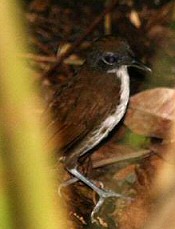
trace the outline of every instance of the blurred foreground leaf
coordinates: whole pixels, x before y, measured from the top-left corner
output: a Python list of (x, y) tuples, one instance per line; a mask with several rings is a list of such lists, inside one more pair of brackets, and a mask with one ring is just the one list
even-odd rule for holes
[[(41, 122), (41, 118), (36, 115), (36, 110), (42, 106), (40, 100), (36, 98), (35, 91), (37, 89), (32, 86), (32, 72), (27, 69), (25, 62), (17, 58), (17, 55), (26, 51), (25, 44), (26, 38), (26, 34), (21, 24), (22, 20), (19, 16), (19, 6), (12, 1), (1, 0), (0, 5), (0, 29), (1, 33), (0, 40), (0, 122), (0, 131), (1, 141), (0, 139), (1, 158), (2, 162), (8, 190), (5, 189), (4, 183), (2, 183), (1, 199), (2, 207), (1, 211), (5, 218), (0, 223), (0, 227), (4, 225), (4, 228), (47, 229), (65, 228), (66, 219), (58, 196), (54, 194), (53, 190), (56, 183), (54, 178), (50, 171), (51, 167), (50, 149), (46, 145), (48, 137), (45, 132), (43, 123)], [(8, 208), (6, 198), (8, 198), (10, 203), (9, 207), (13, 210), (11, 215), (13, 226), (10, 226), (8, 217), (11, 214), (7, 212)]]

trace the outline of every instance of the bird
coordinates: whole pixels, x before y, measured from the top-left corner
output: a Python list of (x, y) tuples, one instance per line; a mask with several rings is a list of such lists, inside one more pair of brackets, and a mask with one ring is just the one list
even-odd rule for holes
[(105, 36), (93, 42), (92, 46), (89, 50), (85, 61), (80, 70), (70, 79), (66, 82), (57, 86), (58, 87), (54, 96), (54, 100), (51, 104), (52, 116), (53, 120), (59, 123), (58, 127), (56, 131), (63, 140), (63, 144), (61, 147), (62, 159), (65, 169), (75, 178), (62, 184), (65, 186), (78, 180), (82, 182), (93, 190), (99, 195), (99, 199), (91, 214), (91, 221), (94, 222), (96, 215), (106, 199), (110, 197), (122, 198), (122, 195), (106, 189), (98, 187), (95, 183), (87, 178), (80, 170), (81, 158), (90, 154), (88, 153), (93, 153), (93, 149), (103, 140), (107, 137), (112, 130), (116, 127), (124, 116), (127, 109), (130, 93), (130, 77), (128, 71), (128, 67), (135, 67), (148, 72), (152, 70), (136, 58), (127, 41), (117, 37), (111, 36)]

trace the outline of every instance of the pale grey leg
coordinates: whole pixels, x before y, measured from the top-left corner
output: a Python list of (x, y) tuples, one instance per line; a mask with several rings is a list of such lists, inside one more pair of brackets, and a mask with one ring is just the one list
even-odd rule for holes
[(69, 172), (77, 178), (88, 186), (93, 190), (99, 195), (99, 199), (91, 214), (91, 221), (94, 222), (96, 221), (95, 216), (96, 212), (97, 214), (103, 204), (106, 198), (113, 197), (117, 198), (122, 197), (123, 197), (122, 195), (114, 192), (110, 190), (105, 190), (98, 187), (92, 182), (89, 180), (83, 175), (75, 168), (71, 169), (68, 169)]

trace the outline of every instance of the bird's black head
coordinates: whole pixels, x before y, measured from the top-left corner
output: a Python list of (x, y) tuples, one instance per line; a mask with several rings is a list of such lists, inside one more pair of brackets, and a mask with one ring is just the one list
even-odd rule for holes
[(91, 68), (95, 69), (99, 71), (105, 71), (116, 70), (120, 68), (122, 66), (131, 66), (139, 68), (143, 70), (150, 71), (151, 71), (149, 68), (144, 65), (141, 61), (137, 60), (133, 52), (130, 48), (127, 42), (120, 39), (121, 38), (116, 38), (111, 36), (107, 36), (94, 42), (94, 43), (87, 57), (87, 61), (86, 62), (89, 66)]

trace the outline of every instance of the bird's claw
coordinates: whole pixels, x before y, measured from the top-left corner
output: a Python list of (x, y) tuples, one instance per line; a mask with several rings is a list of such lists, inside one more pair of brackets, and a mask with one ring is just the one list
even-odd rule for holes
[(93, 223), (97, 222), (95, 215), (98, 213), (105, 200), (105, 199), (110, 198), (122, 198), (120, 197), (124, 198), (128, 198), (126, 197), (125, 197), (122, 195), (114, 192), (110, 190), (100, 190), (100, 192), (98, 194), (100, 198), (99, 199), (92, 212), (91, 213), (91, 222)]

